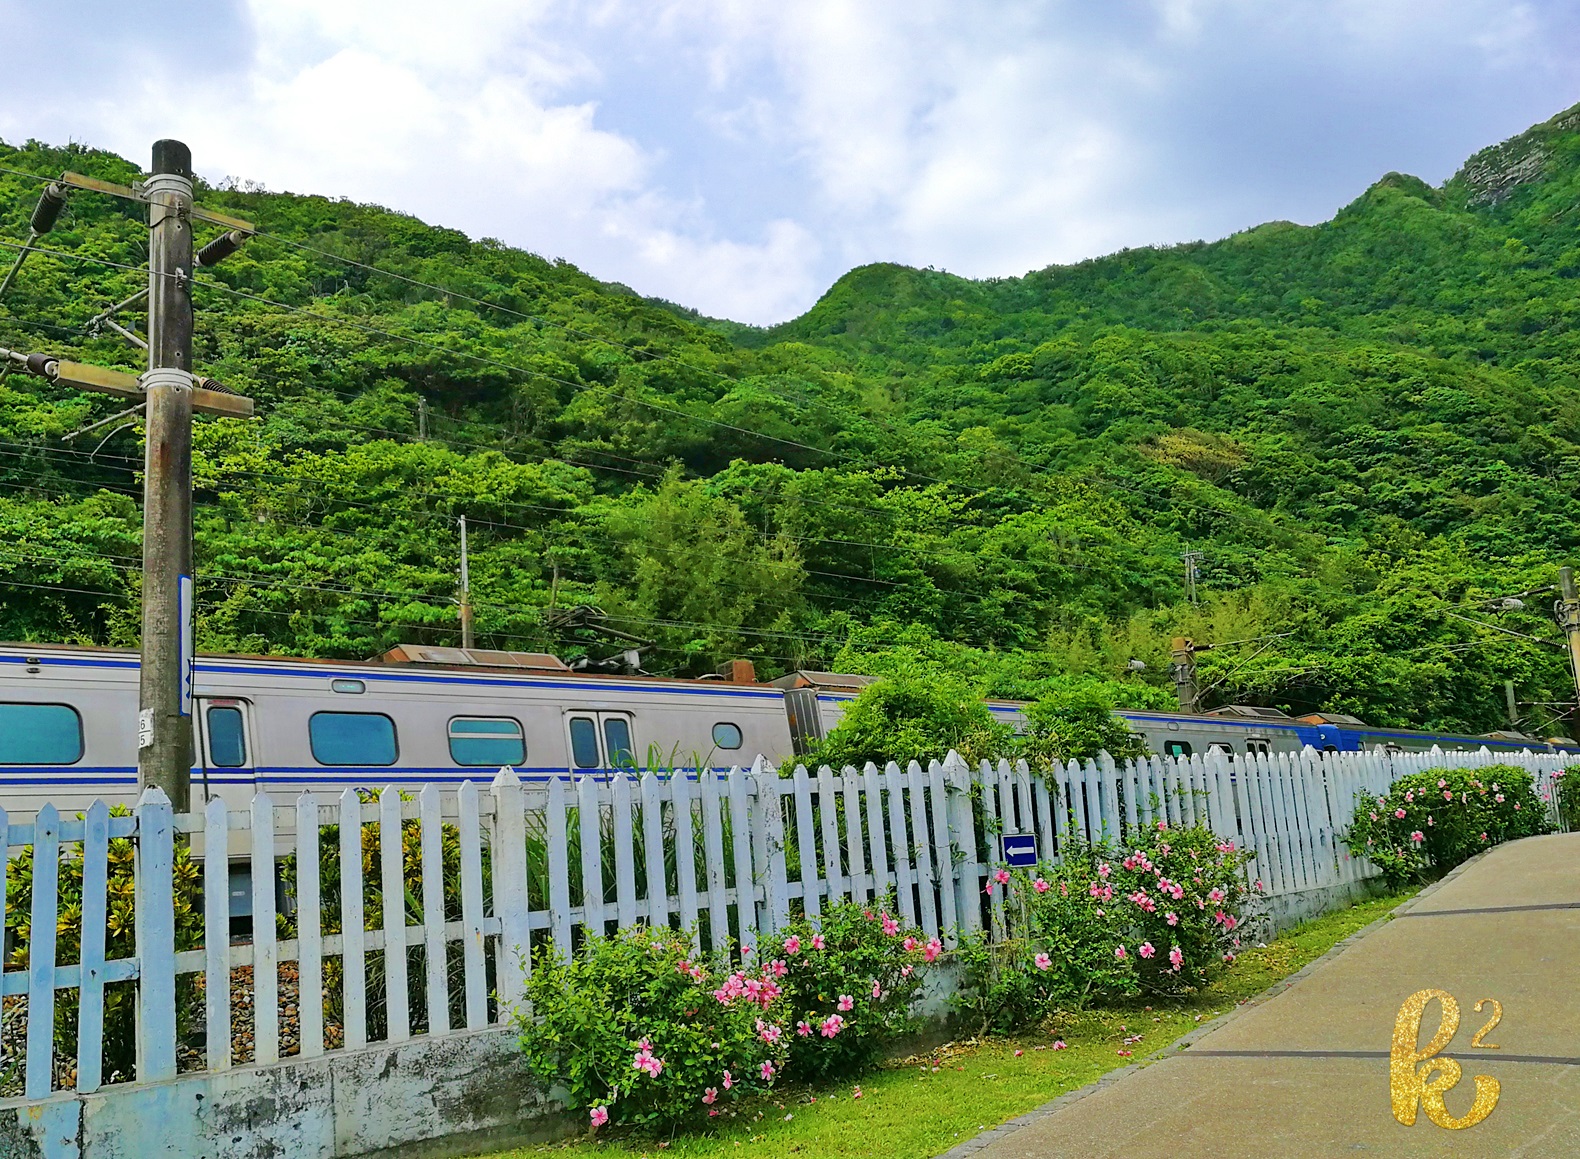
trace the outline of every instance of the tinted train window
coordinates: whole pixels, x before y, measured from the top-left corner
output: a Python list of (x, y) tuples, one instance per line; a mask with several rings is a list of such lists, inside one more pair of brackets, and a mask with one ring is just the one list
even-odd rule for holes
[(522, 726), (513, 718), (472, 718), (456, 717), (449, 722), (448, 733), (450, 755), (456, 764), (468, 766), (513, 766), (525, 762), (526, 752)]
[(608, 717), (603, 720), (605, 742), (610, 768), (632, 768), (635, 764), (629, 721), (622, 717)]
[(0, 764), (74, 764), (83, 756), (83, 741), (81, 720), (76, 711), (67, 705), (0, 703)]
[(356, 766), (361, 765), (393, 765), (397, 758), (395, 723), (387, 716), (375, 713), (319, 712), (311, 716), (309, 722), (310, 745), (315, 760), (324, 765)]
[(1177, 741), (1166, 741), (1165, 746), (1165, 755), (1172, 757), (1188, 757), (1192, 755), (1192, 747), (1189, 742)]
[(240, 768), (246, 765), (246, 747), (242, 712), (237, 707), (209, 707), (206, 716), (211, 762), (216, 768)]
[(573, 762), (577, 768), (596, 768), (600, 765), (597, 733), (594, 721), (587, 717), (572, 717), (569, 723)]
[(720, 749), (731, 750), (741, 749), (743, 742), (742, 730), (734, 723), (722, 722), (713, 725), (712, 736), (714, 744)]

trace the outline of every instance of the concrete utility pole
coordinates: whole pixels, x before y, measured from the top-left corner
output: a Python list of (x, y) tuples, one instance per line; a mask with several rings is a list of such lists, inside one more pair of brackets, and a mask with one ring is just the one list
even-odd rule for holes
[(1580, 596), (1577, 591), (1573, 569), (1567, 566), (1560, 569), (1560, 598), (1555, 608), (1559, 624), (1566, 636), (1578, 703), (1580, 705)]
[(1521, 726), (1514, 680), (1510, 679), (1504, 681), (1506, 707), (1510, 728), (1517, 732)]
[(193, 184), (190, 149), (180, 141), (162, 140), (154, 143), (151, 174), (142, 188), (149, 205), (148, 371), (141, 377), (146, 399), (146, 443), (143, 552), (143, 599), (139, 715), (139, 784), (163, 789), (178, 814), (189, 810), (192, 757), (192, 511), (191, 506), (192, 358)]
[(1203, 557), (1203, 553), (1198, 551), (1186, 551), (1181, 556), (1184, 566), (1184, 576), (1188, 599), (1193, 606), (1198, 604), (1197, 583), (1200, 576), (1199, 564)]
[(462, 640), (462, 647), (471, 650), (474, 646), (473, 611), (470, 598), (467, 523), (465, 515), (459, 517), (460, 541), (460, 586), (459, 599)]
[(1213, 645), (1197, 645), (1191, 638), (1177, 637), (1172, 640), (1171, 653), (1172, 671), (1181, 713), (1195, 714), (1199, 711), (1198, 702), (1199, 692), (1196, 679), (1195, 653), (1210, 650)]

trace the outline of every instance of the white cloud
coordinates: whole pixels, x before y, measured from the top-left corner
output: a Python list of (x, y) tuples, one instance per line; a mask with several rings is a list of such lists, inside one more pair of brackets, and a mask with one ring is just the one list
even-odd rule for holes
[(1297, 0), (1276, 6), (1250, 0), (820, 0), (282, 0), (235, 0), (238, 15), (217, 2), (180, 26), (182, 67), (150, 71), (146, 20), (106, 0), (104, 19), (77, 23), (45, 0), (0, 0), (0, 22), (103, 63), (68, 86), (30, 87), (15, 70), (0, 79), (0, 134), (102, 144), (141, 160), (154, 137), (183, 136), (205, 175), (251, 177), (273, 188), (356, 197), (576, 262), (591, 273), (716, 314), (769, 323), (805, 310), (828, 281), (854, 262), (895, 260), (976, 275), (1010, 274), (1132, 245), (1218, 235), (1272, 217), (1318, 220), (1390, 167), (1440, 179), (1473, 149), (1550, 114), (1580, 94), (1574, 63), (1580, 20), (1557, 0)]

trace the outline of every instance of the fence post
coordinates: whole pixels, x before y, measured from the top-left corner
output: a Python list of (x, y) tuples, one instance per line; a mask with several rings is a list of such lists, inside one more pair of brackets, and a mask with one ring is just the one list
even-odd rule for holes
[(173, 861), (173, 820), (170, 800), (158, 786), (148, 786), (140, 796), (136, 811), (138, 837), (134, 866), (134, 927), (139, 966), (137, 998), (137, 1080), (154, 1081), (174, 1077), (176, 1069), (174, 906), (172, 873)]
[[(59, 840), (60, 824), (57, 809), (51, 804), (45, 804), (38, 812), (35, 819), (31, 919), (32, 937), (29, 948), (28, 987), (28, 1025), (26, 1037), (26, 1067), (24, 1093), (29, 1100), (49, 1097), (53, 1088), (53, 1038), (55, 1019), (55, 979), (58, 912)], [(173, 1045), (174, 1029), (172, 1021), (170, 1037)], [(171, 966), (173, 978), (173, 947)]]
[[(501, 767), (490, 785), (494, 806), (493, 877), (492, 890), (495, 913), (501, 921), (501, 940), (497, 958), (496, 983), (503, 1022), (504, 1011), (520, 1002), (530, 964), (524, 802), (520, 779), (512, 767)], [(555, 948), (569, 958), (571, 948), (568, 939)], [(561, 844), (563, 848), (563, 811), (560, 822)], [(556, 869), (567, 870), (566, 866), (550, 865), (551, 872)], [(556, 861), (551, 850), (550, 861)]]
[(982, 929), (979, 895), (981, 873), (977, 855), (976, 829), (972, 803), (972, 774), (965, 762), (953, 749), (946, 754), (944, 765), (950, 787), (950, 826), (951, 846), (960, 853), (956, 868), (957, 916), (963, 931), (970, 934)]

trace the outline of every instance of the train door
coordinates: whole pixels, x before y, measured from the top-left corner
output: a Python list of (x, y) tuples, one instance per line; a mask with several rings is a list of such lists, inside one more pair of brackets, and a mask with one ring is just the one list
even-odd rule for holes
[(565, 714), (567, 734), (572, 770), (635, 770), (637, 766), (633, 722), (630, 712), (577, 711)]
[(253, 736), (250, 702), (229, 698), (201, 698), (198, 703), (198, 742), (199, 767), (196, 771), (201, 782), (193, 787), (201, 790), (201, 798), (204, 802), (216, 795), (224, 795), (234, 808), (246, 808), (255, 787)]

